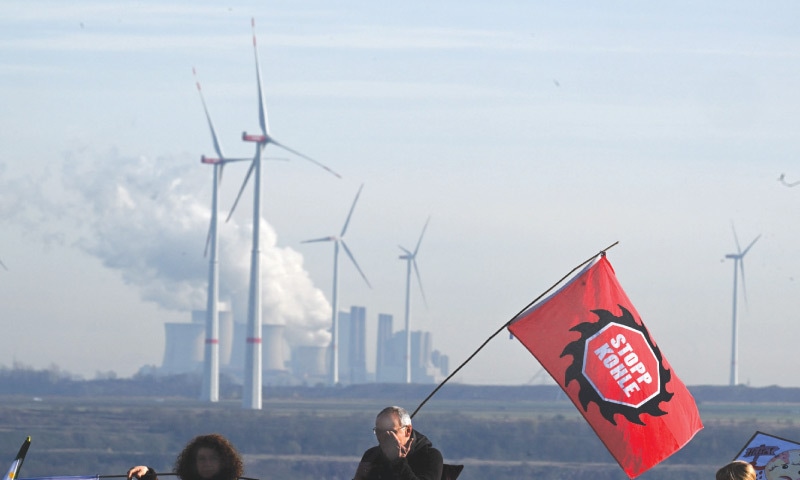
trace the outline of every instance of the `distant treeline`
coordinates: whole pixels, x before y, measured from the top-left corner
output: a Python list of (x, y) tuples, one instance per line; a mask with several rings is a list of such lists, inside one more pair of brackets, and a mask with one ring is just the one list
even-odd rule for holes
[[(59, 396), (160, 397), (197, 399), (203, 382), (198, 374), (160, 376), (139, 374), (129, 378), (118, 378), (111, 372), (90, 380), (84, 380), (61, 370), (56, 366), (39, 370), (17, 364), (12, 368), (0, 367), (0, 394), (20, 394), (36, 396), (51, 395)], [(384, 398), (388, 399), (405, 398), (425, 398), (436, 385), (372, 384), (329, 387), (321, 385), (281, 386), (264, 385), (264, 398), (318, 398), (339, 399)], [(502, 386), (484, 386), (450, 383), (436, 394), (438, 399), (461, 400), (491, 400), (504, 399), (510, 401), (522, 400), (549, 401), (559, 396), (560, 389), (554, 385)], [(800, 403), (800, 388), (775, 386), (754, 388), (745, 386), (701, 386), (688, 386), (698, 403), (707, 402), (751, 403), (774, 402)], [(233, 378), (223, 375), (220, 379), (220, 398), (233, 400), (241, 398), (242, 387)]]

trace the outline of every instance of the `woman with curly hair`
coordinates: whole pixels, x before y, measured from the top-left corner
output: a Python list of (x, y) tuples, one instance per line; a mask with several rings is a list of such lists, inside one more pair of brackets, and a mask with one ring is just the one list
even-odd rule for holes
[[(175, 461), (174, 472), (181, 480), (235, 480), (243, 474), (243, 463), (239, 454), (230, 442), (220, 434), (210, 434), (196, 437), (186, 445)], [(141, 480), (158, 480), (157, 473), (152, 468), (142, 465), (131, 468), (127, 474), (127, 479), (131, 480), (135, 477)]]

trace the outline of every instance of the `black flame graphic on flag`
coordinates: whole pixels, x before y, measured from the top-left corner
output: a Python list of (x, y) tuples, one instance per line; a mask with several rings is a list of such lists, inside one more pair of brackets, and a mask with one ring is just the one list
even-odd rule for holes
[[(606, 310), (599, 309), (590, 311), (599, 317), (596, 322), (587, 322), (579, 324), (569, 330), (581, 333), (581, 338), (567, 345), (560, 356), (573, 355), (573, 363), (566, 369), (564, 389), (574, 380), (578, 381), (580, 390), (578, 397), (585, 412), (590, 402), (597, 404), (603, 417), (611, 423), (616, 426), (615, 414), (621, 414), (630, 422), (645, 426), (639, 415), (646, 414), (653, 416), (660, 416), (666, 414), (659, 406), (661, 402), (669, 402), (674, 394), (666, 392), (666, 386), (671, 378), (671, 371), (663, 366), (661, 351), (653, 342), (645, 328), (636, 322), (631, 312), (619, 304), (622, 314), (618, 317)], [(589, 339), (611, 323), (615, 323), (640, 332), (653, 352), (658, 363), (660, 383), (659, 393), (639, 407), (628, 406), (604, 400), (584, 375), (582, 368), (584, 361), (585, 344)]]

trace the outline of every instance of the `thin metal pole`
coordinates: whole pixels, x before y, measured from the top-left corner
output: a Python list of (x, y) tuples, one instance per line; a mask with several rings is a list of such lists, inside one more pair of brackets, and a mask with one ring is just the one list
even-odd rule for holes
[(481, 350), (495, 337), (506, 328), (521, 314), (551, 291), (567, 278), (579, 269), (593, 260), (599, 255), (604, 256), (606, 251), (620, 243), (617, 241), (607, 247), (591, 257), (584, 261), (573, 269), (522, 309), (482, 343), (478, 349), (474, 352), (433, 390), (420, 404), (411, 415), (412, 419), (422, 407), (433, 395), (437, 393), (439, 389), (466, 365)]

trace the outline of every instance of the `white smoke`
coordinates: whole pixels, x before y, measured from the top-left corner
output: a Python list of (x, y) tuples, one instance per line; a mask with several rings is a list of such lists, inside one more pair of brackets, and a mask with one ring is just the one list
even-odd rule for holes
[[(208, 259), (203, 256), (211, 214), (212, 168), (201, 165), (196, 159), (165, 157), (155, 159), (127, 157), (113, 151), (101, 154), (85, 150), (65, 154), (60, 179), (54, 180), (46, 177), (3, 185), (3, 200), (24, 198), (25, 207), (4, 212), (30, 229), (36, 229), (42, 237), (75, 246), (100, 260), (105, 267), (119, 271), (126, 283), (137, 288), (144, 300), (155, 302), (166, 309), (178, 311), (205, 310), (207, 301)], [(330, 340), (329, 328), (331, 307), (320, 290), (314, 286), (304, 268), (302, 255), (288, 247), (278, 247), (275, 230), (262, 219), (261, 230), (263, 322), (286, 325), (286, 339), (290, 345), (327, 345)], [(219, 221), (220, 297), (232, 299), (238, 322), (246, 318), (252, 227), (239, 225), (234, 217), (229, 222)], [(25, 185), (25, 192), (13, 185)]]

